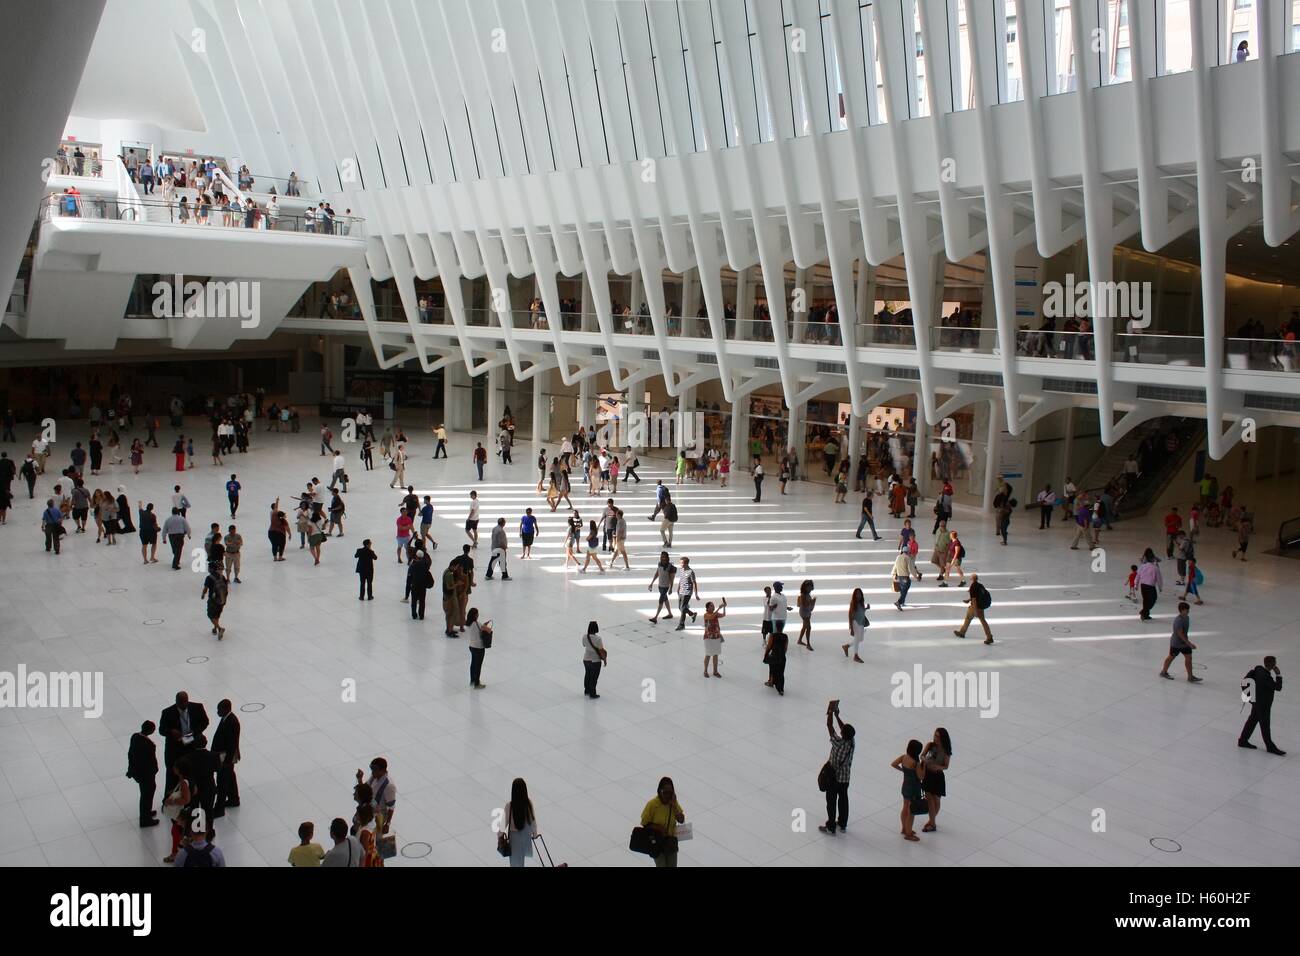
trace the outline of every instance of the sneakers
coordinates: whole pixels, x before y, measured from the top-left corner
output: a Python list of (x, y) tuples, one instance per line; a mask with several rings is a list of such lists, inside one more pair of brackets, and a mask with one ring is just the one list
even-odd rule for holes
[(1238, 739), (1237, 745), (1239, 748), (1250, 749), (1254, 750), (1259, 748), (1245, 740)]
[(1198, 682), (1202, 682), (1204, 679), (1194, 676), (1189, 676), (1186, 681), (1193, 683)]
[(1170, 674), (1165, 671), (1159, 672), (1159, 676), (1165, 679), (1173, 680), (1174, 679)]

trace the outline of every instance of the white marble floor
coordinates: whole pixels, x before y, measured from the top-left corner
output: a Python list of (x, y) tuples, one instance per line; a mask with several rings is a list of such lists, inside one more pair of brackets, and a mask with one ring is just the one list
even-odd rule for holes
[[(1036, 517), (1016, 515), (1009, 548), (995, 543), (989, 518), (961, 511), (954, 522), (970, 548), (967, 563), (992, 589), (996, 645), (954, 638), (963, 589), (937, 590), (929, 572), (902, 614), (893, 608), (888, 575), (898, 524), (884, 516), (881, 542), (855, 541), (857, 504), (832, 505), (827, 487), (800, 484), (782, 499), (771, 479), (760, 506), (745, 475), (731, 488), (684, 486), (673, 556), (690, 555), (705, 599), (729, 598), (721, 680), (703, 679), (700, 627), (681, 633), (645, 622), (655, 600), (646, 588), (660, 544), (649, 514), (656, 466), (617, 498), (629, 509), (634, 570), (582, 575), (562, 571), (562, 522), (535, 492), (534, 450), (522, 444), (510, 469), (491, 461), (486, 483), (472, 482), (471, 436), (453, 436), (451, 461), (431, 461), (432, 442), (416, 440), (408, 479), (436, 503), (437, 571), (460, 547), (469, 489), (479, 489), (484, 530), (500, 515), (513, 531), (525, 505), (538, 509), (543, 528), (532, 562), (511, 558), (512, 581), (482, 581), (471, 601), (497, 624), (480, 691), (469, 689), (465, 643), (444, 638), (435, 606), (423, 624), (411, 622), (391, 541), (397, 498), (384, 465), (367, 474), (353, 464), (346, 538), (327, 543), (320, 568), (292, 543), (288, 562), (272, 564), (265, 536), (267, 506), (277, 495), (286, 501), (313, 475), (329, 480), (312, 421), (297, 435), (257, 432), (253, 452), (176, 476), (166, 431), (140, 477), (117, 465), (100, 482), (163, 506), (178, 476), (192, 502), (195, 531), (227, 521), (223, 483), (233, 470), (243, 483), (244, 583), (235, 585), (220, 645), (208, 632), (197, 573), (141, 563), (134, 537), (114, 549), (71, 534), (60, 558), (44, 553), (37, 517), (57, 468), (39, 482), (37, 502), (20, 495), (0, 533), (0, 671), (102, 670), (107, 698), (101, 719), (59, 710), (0, 709), (0, 865), (160, 865), (167, 828), (137, 829), (134, 785), (124, 777), (128, 736), (184, 688), (212, 712), (224, 696), (243, 710), (242, 806), (222, 820), (217, 837), (231, 865), (283, 865), (299, 822), (312, 819), (323, 843), (330, 818), (349, 815), (352, 772), (382, 753), (401, 792), (395, 827), (407, 854), (389, 865), (500, 865), (491, 826), (515, 776), (527, 778), (551, 854), (574, 865), (650, 865), (626, 849), (629, 832), (662, 774), (671, 775), (695, 837), (681, 845), (681, 865), (1294, 865), (1300, 862), (1300, 708), (1289, 685), (1274, 706), (1275, 736), (1289, 758), (1238, 749), (1239, 678), (1267, 652), (1294, 668), (1298, 643), (1291, 599), (1300, 565), (1257, 553), (1248, 564), (1228, 561), (1229, 533), (1209, 530), (1201, 542), (1206, 604), (1192, 615), (1199, 685), (1157, 679), (1174, 607), (1172, 577), (1149, 625), (1123, 596), (1123, 578), (1143, 547), (1162, 542), (1155, 515), (1105, 535), (1109, 571), (1092, 573), (1087, 551), (1069, 551), (1066, 527), (1038, 532)], [(949, 729), (955, 750), (938, 832), (908, 844), (898, 835), (899, 775), (888, 766), (910, 737), (928, 738), (938, 724)], [(813, 653), (791, 645), (785, 698), (764, 687), (758, 627), (761, 586), (782, 579), (792, 597), (805, 576), (818, 582)], [(891, 675), (923, 670), (997, 673), (999, 714), (983, 720), (976, 709), (908, 709), (891, 706)], [(823, 715), (831, 697), (858, 731), (848, 835), (818, 834), (825, 807), (815, 779), (827, 752)], [(611, 655), (596, 702), (582, 696), (581, 638), (591, 618), (599, 620)], [(874, 607), (861, 665), (840, 653), (848, 593), (862, 585)], [(357, 602), (352, 552), (369, 535), (381, 556), (374, 602)], [(61, 429), (59, 460), (83, 433)], [(345, 679), (357, 681), (357, 702), (342, 702)]]

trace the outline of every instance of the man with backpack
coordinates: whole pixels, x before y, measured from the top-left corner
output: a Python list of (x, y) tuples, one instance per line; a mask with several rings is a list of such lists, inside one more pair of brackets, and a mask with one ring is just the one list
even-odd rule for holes
[(214, 828), (208, 828), (205, 833), (196, 833), (188, 845), (180, 849), (173, 863), (174, 867), (225, 867), (226, 863), (223, 852), (214, 844), (215, 832)]
[(963, 600), (968, 606), (967, 612), (963, 624), (960, 629), (953, 631), (958, 638), (964, 638), (973, 618), (977, 618), (982, 626), (986, 636), (985, 645), (994, 643), (990, 628), (985, 617), (985, 612), (991, 605), (991, 596), (986, 587), (979, 582), (977, 574), (972, 573), (970, 578), (969, 597)]
[(672, 501), (669, 493), (665, 490), (662, 510), (661, 535), (665, 547), (671, 548), (673, 540), (673, 527), (678, 518), (678, 512), (676, 504)]

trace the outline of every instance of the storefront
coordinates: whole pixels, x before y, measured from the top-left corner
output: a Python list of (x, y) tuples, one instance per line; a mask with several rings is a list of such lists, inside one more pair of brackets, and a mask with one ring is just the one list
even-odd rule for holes
[[(916, 409), (902, 406), (877, 406), (868, 413), (861, 428), (859, 454), (867, 454), (870, 475), (884, 480), (894, 473), (905, 479), (911, 477), (915, 458), (917, 415)], [(854, 465), (856, 476), (856, 461)]]
[(787, 447), (788, 411), (782, 398), (775, 396), (751, 396), (749, 414), (749, 431), (747, 451), (750, 457), (765, 455), (771, 457), (778, 456)]
[[(802, 450), (803, 477), (815, 480), (831, 479), (838, 465), (848, 454), (848, 422), (852, 407), (840, 402), (815, 400), (807, 402), (804, 421), (805, 427), (804, 446)], [(833, 452), (832, 458), (827, 457), (828, 446)]]

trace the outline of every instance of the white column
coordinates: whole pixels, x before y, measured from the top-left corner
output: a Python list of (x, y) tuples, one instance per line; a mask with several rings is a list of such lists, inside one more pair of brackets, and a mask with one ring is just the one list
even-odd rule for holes
[(756, 338), (753, 326), (753, 320), (755, 277), (753, 267), (745, 267), (737, 272), (737, 287), (735, 304), (738, 325), (735, 337), (739, 340)]
[(683, 287), (681, 305), (682, 325), (683, 335), (693, 336), (708, 335), (707, 329), (701, 329), (696, 319), (700, 298), (700, 283), (698, 269), (688, 269), (682, 276)]
[(486, 433), (489, 441), (495, 441), (498, 430), (498, 424), (502, 416), (502, 399), (503, 369), (499, 366), (491, 369), (487, 372), (486, 423)]
[(549, 374), (549, 370), (533, 376), (532, 383), (532, 441), (535, 451), (550, 441), (550, 396), (546, 394), (545, 387)]
[(802, 297), (802, 304), (796, 299), (792, 300), (792, 310), (793, 330), (790, 342), (799, 344), (805, 340), (808, 310), (811, 304), (812, 292), (809, 282), (813, 275), (812, 270), (804, 268), (795, 268), (793, 295)]
[[(859, 259), (857, 265), (858, 275), (856, 313), (858, 326), (868, 325), (874, 323), (874, 304), (876, 288), (876, 270), (864, 259)], [(859, 345), (865, 344), (866, 338), (860, 333), (857, 340)]]
[(856, 476), (860, 445), (861, 421), (857, 415), (851, 415), (847, 426), (849, 431), (847, 446), (847, 454), (850, 462), (851, 476)]
[[(694, 386), (682, 390), (677, 399), (676, 409), (677, 413), (676, 421), (674, 425), (674, 442), (677, 449), (689, 449), (693, 447), (696, 441), (702, 441), (702, 435), (696, 434), (694, 427), (694, 415), (697, 398), (697, 390)], [(690, 444), (685, 440), (690, 438)]]
[(1072, 459), (1072, 451), (1074, 439), (1075, 419), (1075, 407), (1072, 405), (1067, 407), (1065, 414), (1065, 432), (1064, 439), (1065, 443), (1062, 457), (1063, 465), (1063, 473), (1061, 477), (1061, 484), (1057, 487), (1063, 487), (1064, 479), (1071, 475)]
[(806, 481), (810, 466), (806, 459), (805, 449), (806, 441), (806, 402), (790, 408), (788, 414), (785, 447), (777, 450), (778, 458), (781, 452), (793, 446), (799, 460), (799, 474)]
[(581, 316), (580, 328), (584, 331), (593, 330), (599, 327), (594, 316), (587, 315), (594, 306), (590, 283), (587, 273), (583, 272), (581, 276), (581, 287), (579, 309)]
[(918, 410), (915, 419), (915, 428), (916, 432), (913, 459), (911, 463), (912, 477), (916, 478), (921, 495), (925, 496), (929, 487), (930, 473), (931, 437), (932, 428), (925, 422), (921, 398), (918, 393), (916, 400)]
[(443, 370), (444, 391), (443, 412), (443, 423), (449, 431), (467, 432), (472, 428), (470, 376), (461, 362), (448, 364)]
[[(988, 431), (983, 489), (983, 510), (991, 511), (996, 484), (996, 473), (1002, 424), (1003, 403), (1000, 397), (989, 400)], [(1024, 492), (1027, 496), (1030, 489), (1026, 488)]]
[(729, 456), (731, 460), (733, 473), (739, 471), (747, 443), (749, 424), (749, 394), (737, 399), (732, 405), (730, 442), (729, 447)]
[(577, 418), (579, 427), (585, 430), (592, 422), (593, 414), (591, 384), (591, 377), (584, 377), (579, 383), (577, 405)]
[(645, 300), (643, 283), (641, 273), (637, 270), (631, 274), (631, 286), (630, 305), (634, 314), (639, 313), (641, 306)]

